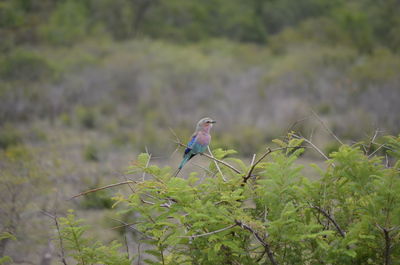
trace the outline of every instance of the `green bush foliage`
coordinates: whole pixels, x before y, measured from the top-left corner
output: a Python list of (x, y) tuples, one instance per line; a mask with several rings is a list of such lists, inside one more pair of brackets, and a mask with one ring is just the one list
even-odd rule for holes
[[(133, 226), (142, 233), (147, 243), (153, 246), (152, 250), (146, 252), (154, 257), (144, 260), (148, 264), (354, 264), (396, 264), (400, 257), (400, 180), (399, 175), (400, 163), (398, 159), (400, 137), (388, 137), (385, 145), (394, 155), (389, 166), (382, 157), (363, 152), (362, 142), (352, 146), (343, 145), (336, 151), (331, 153), (325, 169), (314, 166), (318, 179), (302, 175), (303, 166), (296, 161), (304, 151), (302, 139), (276, 140), (279, 148), (269, 149), (249, 165), (231, 156), (235, 151), (218, 149), (213, 151), (216, 158), (228, 162), (230, 167), (220, 163), (220, 172), (212, 160), (204, 178), (196, 171), (183, 178), (173, 176), (170, 166), (161, 168), (150, 163), (148, 154), (139, 155), (136, 162), (129, 168), (128, 173), (141, 175), (137, 180), (130, 181), (134, 192), (127, 197), (116, 196), (116, 203), (126, 204), (123, 213), (140, 213), (140, 217)], [(79, 262), (83, 254), (74, 255)], [(72, 248), (76, 251), (79, 245), (75, 242)], [(148, 176), (142, 180), (143, 172)]]
[(54, 70), (47, 60), (36, 53), (25, 50), (17, 50), (3, 57), (0, 57), (0, 78), (7, 80), (34, 81), (39, 81), (45, 79), (52, 79), (54, 72)]
[(72, 209), (67, 216), (60, 219), (60, 233), (65, 245), (66, 249), (71, 251), (70, 255), (76, 260), (79, 265), (97, 264), (114, 265), (127, 265), (131, 264), (129, 260), (126, 256), (126, 254), (122, 254), (117, 250), (122, 246), (114, 241), (107, 246), (105, 246), (99, 242), (95, 242), (94, 239), (89, 238), (86, 233), (87, 227), (81, 225), (83, 220), (76, 219)]
[(9, 124), (6, 124), (0, 127), (0, 149), (7, 149), (8, 147), (17, 145), (21, 143), (22, 142), (22, 138), (21, 134), (16, 128)]

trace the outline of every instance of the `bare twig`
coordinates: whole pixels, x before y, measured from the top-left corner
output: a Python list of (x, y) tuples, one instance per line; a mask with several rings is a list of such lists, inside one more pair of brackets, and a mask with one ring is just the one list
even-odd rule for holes
[(379, 147), (370, 154), (369, 153), (368, 158), (370, 158), (371, 157), (383, 147), (385, 146), (385, 144), (381, 144)]
[(61, 254), (61, 260), (64, 265), (68, 265), (65, 258), (65, 253), (63, 245), (63, 241), (61, 235), (60, 229), (57, 216), (49, 213), (44, 210), (41, 210), (42, 213), (47, 216), (51, 218), (55, 223), (58, 234), (60, 244)]
[[(221, 175), (222, 178), (224, 182), (228, 182), (227, 181), (224, 176), (217, 162), (214, 160), (214, 163), (217, 169)], [(211, 157), (215, 158), (214, 157), (211, 150), (209, 146), (207, 146), (209, 152), (211, 156)]]
[(252, 173), (257, 165), (268, 155), (273, 152), (274, 152), (286, 149), (291, 149), (306, 148), (303, 146), (295, 146), (291, 147), (289, 146), (287, 147), (280, 147), (272, 149), (268, 147), (266, 152), (255, 162), (254, 163), (255, 158), (255, 154), (253, 157), (251, 164), (251, 166), (247, 174), (243, 177), (243, 181), (245, 184), (252, 175)]
[(311, 208), (318, 210), (321, 213), (333, 224), (341, 236), (344, 238), (346, 235), (345, 231), (343, 230), (332, 216), (323, 209), (321, 207), (310, 204), (309, 204)]
[(275, 259), (272, 251), (271, 250), (269, 243), (265, 241), (257, 231), (256, 231), (250, 226), (241, 221), (237, 220), (234, 222), (242, 228), (251, 232), (256, 238), (263, 246), (267, 254), (270, 261), (273, 265), (278, 265), (277, 261)]
[[(145, 169), (148, 168), (152, 155), (149, 153), (147, 146), (145, 146), (145, 148), (146, 152), (149, 156), (148, 160), (146, 164)], [(142, 177), (142, 181), (145, 181), (145, 177), (146, 173), (144, 169), (143, 172)]]
[(292, 134), (293, 137), (298, 139), (302, 139), (307, 143), (315, 150), (320, 154), (327, 160), (329, 160), (329, 158), (314, 144), (309, 140), (304, 137), (294, 134)]
[(91, 193), (99, 191), (104, 189), (111, 188), (117, 186), (128, 184), (135, 183), (135, 181), (129, 180), (126, 181), (117, 183), (93, 189), (80, 193), (76, 195), (67, 200), (75, 199), (74, 198), (85, 195)]
[(321, 124), (330, 135), (336, 139), (334, 140), (337, 140), (341, 145), (345, 144), (328, 128), (328, 127), (322, 120), (316, 112), (314, 112), (311, 108), (311, 111), (314, 116)]
[(232, 228), (236, 226), (237, 226), (237, 224), (233, 224), (224, 228), (220, 229), (210, 232), (202, 234), (193, 235), (185, 236), (178, 236), (181, 238), (195, 238), (207, 236), (221, 232)]
[(155, 240), (156, 239), (150, 236), (145, 234), (136, 228), (131, 224), (129, 224), (121, 220), (120, 220), (113, 218), (108, 218), (110, 219), (125, 225), (125, 227), (126, 227), (142, 235), (143, 236), (148, 238), (151, 239)]
[[(250, 178), (252, 173), (254, 169), (257, 165), (259, 163), (269, 154), (273, 151), (268, 147), (266, 152), (265, 152), (254, 164), (252, 160), (252, 165), (249, 170), (245, 177), (243, 178), (243, 182), (246, 183), (249, 178)], [(254, 159), (254, 156), (253, 157)]]
[(297, 125), (298, 124), (310, 118), (311, 115), (310, 115), (306, 117), (295, 121), (292, 125), (288, 127), (287, 132), (290, 133)]

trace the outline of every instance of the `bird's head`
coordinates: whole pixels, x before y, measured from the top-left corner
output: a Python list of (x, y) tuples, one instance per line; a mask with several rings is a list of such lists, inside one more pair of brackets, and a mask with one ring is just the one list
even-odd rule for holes
[(205, 131), (209, 132), (209, 131), (212, 127), (215, 122), (216, 124), (216, 121), (208, 117), (204, 118), (202, 118), (197, 124), (196, 131), (204, 130)]

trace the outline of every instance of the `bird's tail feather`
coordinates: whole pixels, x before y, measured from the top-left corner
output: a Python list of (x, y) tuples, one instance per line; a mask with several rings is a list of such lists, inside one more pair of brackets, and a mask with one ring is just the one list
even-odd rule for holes
[(175, 172), (173, 176), (176, 177), (179, 173), (181, 170), (181, 168), (178, 168)]
[(180, 169), (184, 168), (183, 167), (187, 162), (190, 158), (190, 156), (185, 156), (180, 164), (178, 168)]

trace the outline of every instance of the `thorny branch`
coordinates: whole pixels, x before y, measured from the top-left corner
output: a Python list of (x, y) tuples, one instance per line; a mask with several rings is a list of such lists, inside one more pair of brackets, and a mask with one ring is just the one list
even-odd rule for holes
[(245, 184), (252, 175), (252, 173), (257, 165), (268, 155), (273, 152), (275, 152), (281, 150), (290, 149), (294, 149), (305, 148), (305, 146), (295, 146), (291, 147), (290, 146), (286, 147), (280, 147), (272, 149), (268, 147), (266, 152), (255, 162), (253, 162), (255, 157), (254, 155), (252, 161), (251, 166), (247, 174), (243, 177), (243, 181)]
[(313, 115), (321, 124), (330, 135), (342, 145), (344, 144), (328, 127), (322, 120), (316, 112), (314, 112), (311, 108), (311, 111)]
[(53, 215), (43, 210), (41, 210), (42, 213), (47, 216), (51, 218), (55, 223), (58, 234), (59, 240), (60, 241), (61, 257), (60, 257), (63, 264), (66, 265), (67, 265), (67, 263), (65, 257), (65, 253), (63, 245), (63, 241), (61, 235), (60, 229), (57, 216), (55, 215)]
[(292, 134), (293, 137), (297, 139), (302, 139), (308, 144), (315, 150), (320, 154), (327, 160), (329, 160), (329, 158), (314, 144), (309, 140), (304, 137), (300, 136), (296, 134)]
[(131, 180), (127, 180), (127, 181), (117, 183), (113, 184), (112, 184), (98, 188), (93, 189), (80, 193), (76, 195), (75, 195), (68, 200), (70, 200), (75, 198), (81, 196), (94, 192), (105, 189), (117, 186), (122, 185), (134, 183), (136, 183), (136, 182)]
[(278, 265), (277, 261), (275, 260), (273, 252), (272, 252), (269, 243), (264, 240), (260, 234), (251, 227), (243, 222), (238, 220), (235, 220), (235, 223), (242, 228), (251, 232), (256, 238), (263, 246), (267, 254), (270, 261), (273, 265)]
[(220, 229), (210, 232), (202, 234), (193, 235), (185, 236), (178, 236), (181, 238), (196, 238), (200, 237), (207, 236), (221, 232), (232, 228), (236, 226), (237, 226), (237, 224), (233, 224), (224, 228)]
[(391, 232), (399, 229), (399, 227), (387, 228), (380, 226), (382, 225), (376, 224), (377, 228), (381, 230), (384, 236), (385, 242), (384, 260), (384, 264), (387, 265), (388, 265), (392, 264), (391, 259), (392, 238), (390, 235)]
[[(224, 182), (228, 182), (227, 181), (222, 172), (217, 162), (214, 160), (215, 165), (219, 173), (220, 173), (222, 178)], [(209, 152), (212, 157), (214, 157), (211, 150), (209, 146), (207, 147)]]
[(331, 222), (332, 222), (335, 227), (341, 236), (344, 238), (346, 235), (345, 231), (344, 231), (332, 216), (323, 209), (321, 207), (310, 204), (309, 204), (311, 208), (318, 210), (321, 213)]

